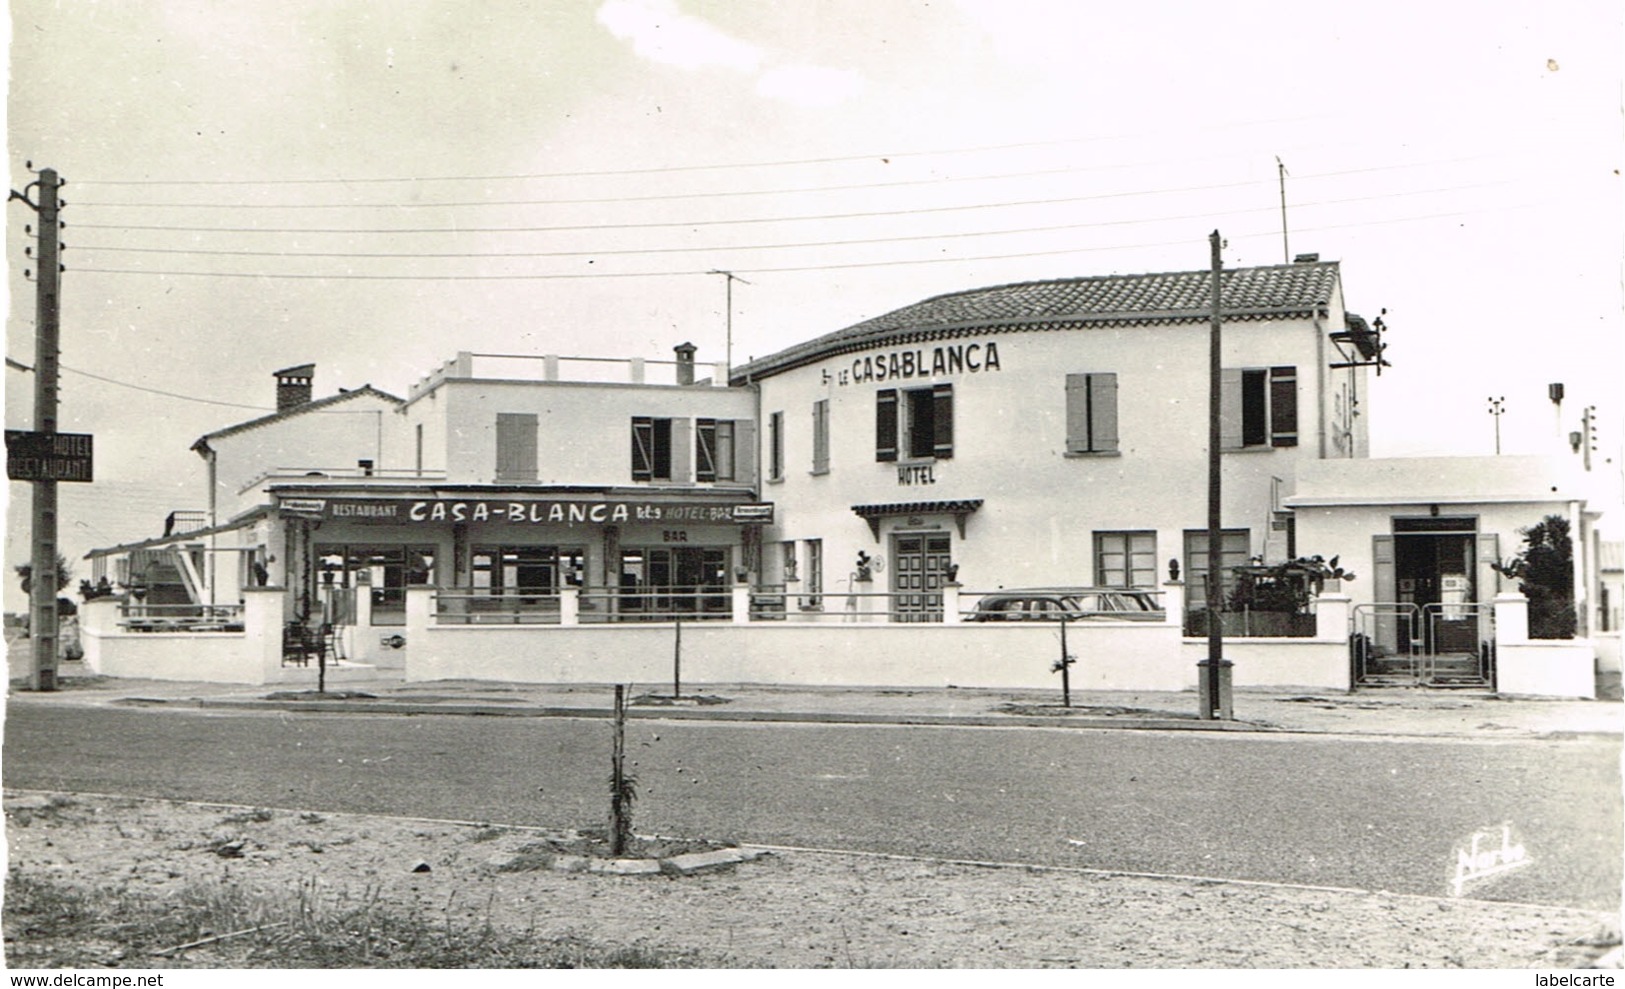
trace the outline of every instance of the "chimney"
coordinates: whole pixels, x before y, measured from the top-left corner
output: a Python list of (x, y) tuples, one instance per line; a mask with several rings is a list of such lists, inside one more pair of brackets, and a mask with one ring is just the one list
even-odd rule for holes
[(676, 380), (678, 385), (693, 385), (695, 378), (695, 355), (698, 349), (692, 343), (686, 342), (673, 348), (677, 356), (677, 365)]
[(315, 369), (315, 364), (307, 364), (279, 370), (275, 374), (277, 385), (277, 412), (284, 412), (310, 402), (312, 398), (312, 381)]

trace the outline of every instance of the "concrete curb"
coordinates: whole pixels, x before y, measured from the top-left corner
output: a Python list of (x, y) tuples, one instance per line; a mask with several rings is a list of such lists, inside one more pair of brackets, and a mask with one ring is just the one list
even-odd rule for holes
[[(1020, 727), (1241, 732), (1279, 732), (1283, 729), (1251, 722), (1189, 720), (1173, 718), (1071, 715), (1043, 716), (869, 714), (856, 712), (784, 712), (660, 707), (651, 709), (628, 708), (628, 719), (659, 720), (990, 727), (997, 728)], [(583, 707), (520, 707), (483, 704), (440, 704), (428, 705), (386, 701), (278, 701), (230, 698), (153, 699), (125, 698), (113, 703), (135, 705), (182, 705), (203, 708), (229, 708), (317, 713), (425, 715), (453, 715), (483, 717), (556, 717), (608, 719), (614, 714), (609, 708)]]

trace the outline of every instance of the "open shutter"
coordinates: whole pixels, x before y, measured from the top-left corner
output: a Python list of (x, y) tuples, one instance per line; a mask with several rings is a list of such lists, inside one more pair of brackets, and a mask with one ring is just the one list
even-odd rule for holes
[(1240, 449), (1243, 445), (1242, 371), (1238, 369), (1222, 369), (1220, 379), (1220, 449)]
[(1374, 535), (1373, 540), (1373, 592), (1375, 605), (1391, 607), (1378, 609), (1373, 633), (1378, 647), (1389, 654), (1398, 652), (1401, 626), (1405, 627), (1408, 635), (1410, 631), (1408, 622), (1402, 621), (1392, 613), (1391, 605), (1398, 600), (1395, 565), (1395, 548), (1393, 535)]
[(1298, 445), (1297, 404), (1297, 382), (1295, 366), (1270, 368), (1270, 424), (1272, 445), (1276, 447), (1289, 447)]
[(499, 413), (496, 418), (496, 481), (501, 482), (535, 481), (537, 477), (537, 441), (538, 417), (534, 414), (521, 414)]
[(1089, 396), (1091, 449), (1095, 452), (1116, 452), (1118, 448), (1117, 386), (1115, 373), (1097, 373), (1089, 376)]
[(1080, 453), (1089, 451), (1089, 416), (1088, 411), (1089, 389), (1089, 374), (1066, 374), (1066, 453)]
[(1493, 610), (1491, 603), (1500, 590), (1501, 576), (1494, 568), (1494, 564), (1499, 563), (1499, 538), (1497, 533), (1479, 533), (1476, 538), (1476, 585), (1474, 589), (1474, 600), (1484, 606), (1477, 609), (1478, 623), (1478, 638), (1480, 643), (1493, 642)]
[(876, 460), (882, 462), (892, 462), (897, 460), (898, 427), (898, 395), (896, 389), (884, 389), (877, 392), (876, 400)]
[(685, 484), (694, 482), (693, 461), (693, 450), (694, 432), (692, 419), (684, 417), (670, 420), (670, 479), (675, 483)]
[(953, 454), (953, 392), (951, 384), (940, 384), (933, 387), (933, 456), (939, 459), (951, 458)]
[(754, 487), (757, 483), (757, 453), (754, 420), (734, 420), (734, 454), (735, 462), (734, 479), (739, 483)]
[(672, 463), (672, 421), (668, 419), (654, 419), (653, 424), (653, 479), (658, 480), (670, 480)]
[(631, 425), (631, 448), (632, 480), (637, 481), (647, 481), (652, 479), (653, 449), (653, 421), (643, 417), (633, 417)]

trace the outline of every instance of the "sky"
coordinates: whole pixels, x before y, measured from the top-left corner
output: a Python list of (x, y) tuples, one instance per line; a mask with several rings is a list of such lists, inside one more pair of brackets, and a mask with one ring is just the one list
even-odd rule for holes
[[(772, 4), (691, 0), (149, 0), (12, 0), (6, 117), (12, 190), (50, 166), (64, 177), (60, 430), (95, 434), (96, 483), (59, 485), (66, 555), (160, 533), (164, 514), (206, 501), (196, 437), (272, 409), (275, 369), (315, 362), (317, 396), (369, 384), (396, 395), (458, 351), (670, 359), (673, 345), (692, 340), (702, 362), (747, 360), (941, 293), (1035, 279), (1207, 268), (1209, 231), (1221, 231), (1227, 267), (1277, 263), (1302, 252), (1341, 262), (1347, 308), (1387, 324), (1390, 362), (1366, 399), (1375, 456), (1490, 455), (1498, 421), (1503, 453), (1552, 453), (1595, 405), (1600, 468), (1618, 472), (1622, 429), (1621, 12), (1612, 0), (1446, 5), (1384, 0), (1332, 7), (1284, 2), (1102, 4), (1061, 0), (827, 0)], [(24, 277), (31, 210), (9, 202), (7, 358), (34, 364), (34, 285)], [(28, 559), (27, 484), (10, 483), (6, 569)], [(6, 427), (32, 427), (33, 375), (6, 368)], [(7, 578), (6, 610), (27, 607)], [(1550, 382), (1565, 383), (1561, 408), (1547, 400)]]

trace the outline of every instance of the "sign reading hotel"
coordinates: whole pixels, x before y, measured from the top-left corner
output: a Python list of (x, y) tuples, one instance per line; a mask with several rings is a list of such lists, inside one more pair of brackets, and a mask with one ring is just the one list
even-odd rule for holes
[(18, 481), (93, 482), (93, 437), (89, 434), (6, 430), (5, 437), (6, 444), (8, 479)]
[[(841, 385), (902, 380), (920, 377), (933, 377), (1001, 370), (999, 354), (996, 342), (988, 341), (984, 343), (946, 344), (927, 349), (900, 350), (854, 358), (851, 367), (840, 369), (833, 377)], [(833, 376), (826, 369), (823, 374), (825, 384)]]
[(282, 508), (295, 514), (326, 519), (380, 523), (453, 523), (590, 524), (677, 523), (770, 524), (774, 518), (772, 503), (729, 504), (559, 500), (351, 499), (284, 498)]

